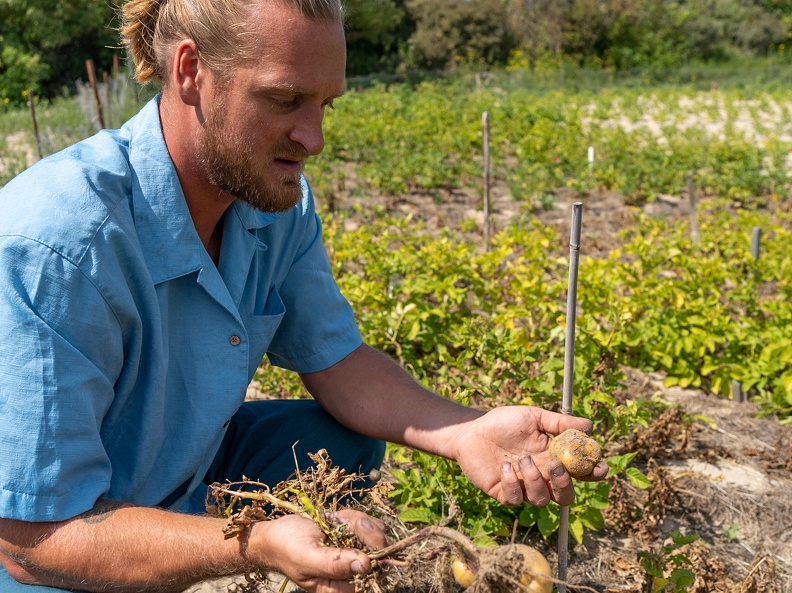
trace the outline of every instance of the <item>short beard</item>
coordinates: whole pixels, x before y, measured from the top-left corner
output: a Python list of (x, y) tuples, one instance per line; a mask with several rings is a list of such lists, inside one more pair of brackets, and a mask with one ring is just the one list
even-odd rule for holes
[[(301, 174), (280, 175), (275, 184), (269, 183), (259, 172), (270, 167), (274, 160), (271, 156), (265, 164), (255, 163), (252, 157), (256, 151), (248, 140), (234, 137), (225, 120), (225, 102), (221, 97), (208, 111), (197, 147), (197, 160), (212, 185), (236, 198), (243, 200), (258, 210), (269, 213), (282, 212), (295, 206), (302, 198)], [(283, 158), (291, 157), (295, 160), (303, 160), (307, 155), (297, 147), (291, 146), (280, 150), (274, 147), (274, 153)]]

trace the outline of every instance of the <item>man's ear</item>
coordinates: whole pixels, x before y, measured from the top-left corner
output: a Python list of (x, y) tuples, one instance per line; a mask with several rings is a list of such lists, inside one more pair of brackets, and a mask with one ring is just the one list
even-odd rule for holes
[(172, 60), (172, 82), (176, 93), (184, 104), (196, 107), (200, 105), (200, 91), (206, 75), (205, 66), (201, 60), (196, 43), (190, 39), (184, 39), (176, 46)]

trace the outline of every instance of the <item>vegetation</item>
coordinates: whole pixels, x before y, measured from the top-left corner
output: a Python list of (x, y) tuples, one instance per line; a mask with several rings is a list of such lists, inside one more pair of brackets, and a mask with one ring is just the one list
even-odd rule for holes
[(112, 3), (98, 2), (90, 0), (71, 0), (67, 2), (56, 0), (1, 0), (0, 5), (0, 94), (0, 102), (7, 104), (18, 104), (24, 101), (23, 93), (28, 90), (51, 99), (66, 92), (73, 92), (76, 80), (85, 79), (85, 60), (94, 59), (108, 71), (112, 63), (113, 48), (118, 46)]
[[(746, 57), (771, 56), (786, 64), (792, 33), (792, 0), (625, 0), (617, 3), (604, 0), (479, 0), (347, 0), (348, 75), (361, 76), (386, 73), (403, 76), (421, 67), (439, 71), (466, 69), (484, 70), (503, 65), (516, 56), (524, 59), (531, 70), (543, 68), (545, 64), (604, 69), (611, 72), (635, 69), (663, 70), (701, 63), (723, 62)], [(27, 89), (48, 100), (74, 90), (77, 79), (85, 79), (85, 59), (94, 59), (98, 72), (110, 71), (118, 43), (115, 3), (80, 0), (61, 2), (54, 0), (2, 0), (0, 10), (0, 104), (20, 104)]]
[[(783, 139), (789, 130), (790, 114), (784, 107), (786, 90), (760, 91), (756, 87), (697, 91), (689, 87), (626, 88), (620, 85), (602, 86), (595, 92), (571, 92), (568, 86), (534, 90), (543, 75), (514, 70), (513, 76), (521, 82), (508, 91), (497, 82), (477, 90), (469, 78), (447, 82), (422, 82), (414, 89), (404, 84), (374, 86), (364, 93), (352, 93), (339, 102), (341, 109), (326, 116), (327, 149), (313, 164), (312, 176), (322, 196), (345, 186), (351, 169), (361, 182), (360, 190), (398, 195), (407, 191), (435, 191), (478, 186), (481, 168), (481, 112), (490, 112), (493, 175), (507, 184), (514, 198), (532, 203), (551, 190), (565, 186), (583, 191), (597, 186), (622, 193), (629, 203), (641, 203), (663, 194), (678, 194), (692, 171), (699, 186), (714, 194), (756, 203), (782, 195), (786, 188), (788, 145)], [(587, 159), (588, 146), (595, 148), (596, 160), (590, 165)]]
[[(716, 201), (701, 212), (701, 245), (694, 246), (683, 230), (660, 220), (639, 216), (633, 229), (624, 235), (624, 245), (604, 259), (583, 258), (581, 262), (575, 369), (575, 413), (595, 420), (595, 433), (607, 442), (626, 439), (665, 407), (662, 402), (641, 400), (617, 404), (613, 396), (624, 379), (620, 365), (667, 372), (666, 385), (701, 386), (728, 397), (731, 378), (741, 380), (767, 412), (789, 419), (792, 412), (791, 257), (787, 249), (792, 219), (788, 214), (769, 215), (751, 211), (730, 212)], [(559, 407), (563, 374), (564, 312), (567, 260), (554, 246), (563, 244), (550, 229), (536, 223), (516, 224), (497, 235), (487, 253), (449, 232), (436, 236), (422, 232), (415, 222), (375, 217), (355, 232), (344, 232), (337, 216), (326, 220), (326, 237), (343, 290), (356, 307), (365, 339), (398, 359), (424, 384), (464, 403), (488, 406), (495, 402)], [(395, 461), (412, 461), (414, 469), (392, 471), (398, 483), (394, 495), (411, 520), (438, 522), (448, 511), (442, 500), (456, 500), (469, 533), (508, 535), (515, 513), (484, 498), (471, 487), (453, 464), (418, 453), (393, 452)], [(606, 484), (579, 484), (570, 529), (580, 542), (585, 529), (605, 526), (599, 510), (607, 506), (608, 488)], [(525, 508), (517, 512), (521, 526), (534, 526), (547, 536), (558, 528), (558, 508)], [(758, 224), (772, 237), (759, 265), (749, 257), (749, 230)], [(639, 488), (647, 485), (645, 476), (628, 466), (635, 453), (607, 459), (615, 473), (622, 473)]]

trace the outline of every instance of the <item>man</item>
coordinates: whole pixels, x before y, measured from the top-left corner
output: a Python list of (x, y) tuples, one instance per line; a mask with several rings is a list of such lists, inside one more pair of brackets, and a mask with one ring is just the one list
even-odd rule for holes
[[(352, 592), (351, 577), (371, 569), (365, 553), (321, 546), (321, 534), (312, 522), (293, 516), (256, 524), (240, 539), (223, 540), (224, 520), (200, 514), (208, 482), (252, 476), (274, 484), (293, 470), (292, 445), (297, 441), (299, 455), (325, 446), (335, 462), (353, 471), (367, 471), (381, 463), (384, 440), (402, 443), (456, 460), (473, 483), (506, 505), (570, 503), (574, 496), (570, 475), (547, 455), (549, 436), (570, 427), (590, 431), (591, 422), (527, 407), (504, 407), (482, 414), (425, 391), (388, 358), (362, 343), (349, 306), (332, 280), (310, 191), (301, 173), (305, 160), (323, 149), (322, 120), (325, 109), (344, 92), (345, 48), (342, 7), (333, 0), (130, 0), (124, 8), (123, 33), (141, 80), (161, 79), (163, 92), (120, 130), (103, 132), (32, 167), (0, 191), (0, 564), (0, 591), (15, 593), (53, 591), (176, 591), (205, 578), (259, 570), (277, 570), (308, 591)], [(246, 387), (265, 352), (272, 363), (297, 371), (315, 401), (242, 403)], [(386, 541), (377, 521), (347, 510), (336, 516), (374, 547)], [(589, 479), (604, 479), (608, 467), (601, 463)]]

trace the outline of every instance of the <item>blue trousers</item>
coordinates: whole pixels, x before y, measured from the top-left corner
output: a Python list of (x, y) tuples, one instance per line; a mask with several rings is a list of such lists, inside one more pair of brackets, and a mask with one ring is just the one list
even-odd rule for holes
[[(312, 400), (269, 400), (244, 403), (232, 420), (222, 444), (203, 481), (205, 485), (197, 490), (193, 498), (205, 497), (206, 487), (213, 482), (240, 481), (243, 475), (273, 486), (289, 477), (295, 470), (293, 447), (297, 454), (298, 465), (302, 471), (313, 464), (306, 453), (314, 453), (322, 448), (326, 449), (334, 465), (352, 472), (365, 474), (381, 465), (385, 449), (384, 443), (359, 434), (342, 426), (324, 411)], [(18, 584), (0, 565), (0, 593), (63, 593), (64, 589)], [(161, 505), (167, 506), (168, 499), (176, 500), (182, 492), (177, 491)]]

